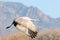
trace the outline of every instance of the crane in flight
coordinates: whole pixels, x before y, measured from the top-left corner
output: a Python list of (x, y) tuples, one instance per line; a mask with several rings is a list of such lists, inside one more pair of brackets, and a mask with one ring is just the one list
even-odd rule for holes
[(19, 30), (26, 34), (27, 35), (32, 38), (35, 38), (38, 32), (37, 30), (38, 28), (34, 25), (32, 21), (36, 21), (36, 22), (41, 20), (37, 19), (32, 19), (28, 17), (21, 17), (17, 18), (13, 21), (11, 25), (5, 28), (7, 29), (11, 27), (13, 25)]

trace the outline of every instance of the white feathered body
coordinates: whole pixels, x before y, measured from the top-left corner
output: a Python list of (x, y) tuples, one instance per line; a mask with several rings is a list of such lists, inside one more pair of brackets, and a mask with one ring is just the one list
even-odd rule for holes
[[(35, 32), (37, 31), (37, 28), (30, 19), (26, 17), (27, 18), (21, 19), (23, 18), (17, 18), (15, 21), (19, 23), (19, 24), (16, 25), (17, 29), (18, 29), (25, 33), (29, 35), (28, 30), (29, 29)], [(27, 19), (28, 19), (28, 20), (27, 21)]]

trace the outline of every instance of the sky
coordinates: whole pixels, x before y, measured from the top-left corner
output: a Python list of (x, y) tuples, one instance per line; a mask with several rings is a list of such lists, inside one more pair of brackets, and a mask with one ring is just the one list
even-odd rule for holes
[(27, 6), (29, 7), (30, 6), (36, 7), (40, 9), (42, 11), (47, 15), (53, 18), (57, 18), (60, 17), (60, 0), (0, 0), (0, 1), (7, 2), (15, 2), (22, 3)]

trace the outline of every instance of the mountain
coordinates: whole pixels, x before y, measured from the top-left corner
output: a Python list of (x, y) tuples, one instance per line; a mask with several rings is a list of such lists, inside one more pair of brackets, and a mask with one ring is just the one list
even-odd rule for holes
[(60, 21), (60, 17), (58, 18), (55, 19), (59, 21)]
[[(4, 31), (6, 35), (11, 33), (11, 32), (14, 33), (18, 31), (19, 30), (15, 30), (17, 29), (13, 26), (8, 30), (5, 29), (7, 25), (8, 27), (16, 17), (23, 16), (27, 16), (31, 18), (39, 18), (40, 20), (40, 22), (33, 22), (37, 27), (44, 28), (53, 28), (58, 27), (59, 29), (60, 25), (60, 20), (59, 22), (60, 19), (56, 19), (51, 17), (47, 15), (39, 9), (36, 7), (31, 6), (29, 7), (21, 3), (7, 2), (0, 2), (0, 31), (2, 35), (4, 35)], [(13, 32), (13, 31), (14, 31), (15, 32)]]

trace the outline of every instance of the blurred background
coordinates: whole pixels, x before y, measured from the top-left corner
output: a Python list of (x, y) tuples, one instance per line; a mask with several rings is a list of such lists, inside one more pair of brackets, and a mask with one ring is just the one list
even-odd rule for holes
[[(8, 35), (13, 35), (13, 34), (16, 34), (16, 35), (21, 32), (17, 30), (13, 25), (11, 28), (7, 30), (5, 28), (10, 25), (14, 19), (18, 17), (21, 17), (21, 16), (27, 16), (31, 18), (39, 18), (40, 20), (39, 22), (33, 22), (36, 25), (36, 27), (38, 27), (39, 28), (39, 32), (42, 32), (42, 31), (46, 33), (47, 36), (47, 32), (46, 32), (47, 30), (49, 29), (49, 30), (55, 30), (57, 32), (58, 31), (58, 34), (60, 30), (59, 29), (60, 28), (60, 5), (59, 4), (60, 4), (60, 0), (0, 0), (0, 37), (1, 37), (1, 40), (4, 40), (4, 38), (6, 38)], [(44, 40), (44, 39), (38, 39), (38, 40)], [(13, 39), (10, 39), (10, 40), (13, 40)], [(17, 40), (20, 40), (20, 39), (17, 39)], [(46, 39), (46, 40), (49, 40), (49, 39)], [(58, 40), (58, 38), (56, 40)], [(52, 40), (54, 40), (53, 38)], [(50, 31), (47, 31), (50, 32)], [(21, 35), (19, 36), (20, 37)], [(51, 37), (49, 36), (49, 37)], [(40, 30), (41, 29), (41, 30)], [(45, 30), (46, 30), (46, 31)], [(17, 34), (16, 33), (17, 33)], [(57, 33), (56, 33), (57, 34)], [(54, 36), (55, 37), (55, 36)], [(17, 37), (18, 38), (18, 37)], [(7, 40), (7, 39), (6, 39)], [(15, 39), (14, 39), (15, 40)], [(27, 39), (26, 39), (27, 40)], [(29, 40), (29, 39), (28, 39)]]

